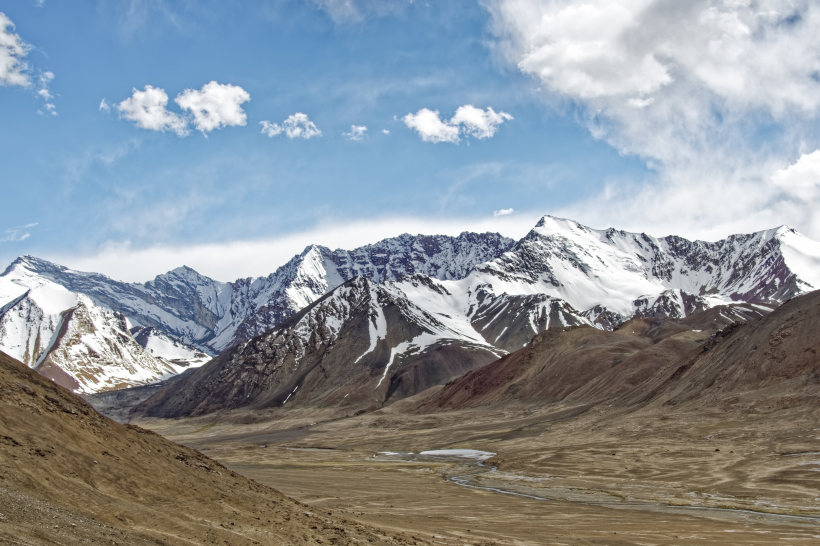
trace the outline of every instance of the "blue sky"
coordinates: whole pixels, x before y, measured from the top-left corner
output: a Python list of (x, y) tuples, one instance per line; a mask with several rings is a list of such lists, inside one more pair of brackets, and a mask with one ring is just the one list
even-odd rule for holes
[[(83, 1), (21, 0), (0, 3), (0, 9), (14, 26), (4, 31), (27, 45), (17, 70), (27, 82), (0, 86), (3, 221), (0, 230), (0, 262), (29, 253), (129, 280), (143, 280), (183, 262), (223, 280), (270, 272), (307, 241), (348, 248), (402, 232), (491, 229), (519, 237), (545, 212), (569, 216), (591, 225), (710, 237), (795, 222), (810, 235), (818, 235), (813, 212), (816, 169), (807, 158), (796, 183), (790, 170), (817, 149), (816, 104), (803, 96), (818, 91), (800, 77), (812, 66), (794, 67), (795, 91), (780, 97), (766, 79), (750, 97), (700, 69), (716, 59), (692, 61), (698, 50), (654, 54), (647, 63), (645, 52), (625, 69), (606, 56), (580, 67), (562, 55), (560, 45), (588, 44), (590, 32), (606, 52), (622, 43), (624, 34), (608, 37), (594, 26), (595, 14), (578, 14), (583, 2), (430, 0), (426, 2), (372, 1), (167, 2), (160, 0)], [(244, 91), (251, 99), (228, 107), (224, 127), (204, 132), (174, 99), (189, 90), (200, 98), (210, 81)], [(169, 119), (185, 120), (187, 134), (147, 129), (122, 104), (147, 85), (165, 91)], [(769, 44), (746, 44), (751, 59), (756, 47), (801, 46), (811, 64), (819, 52), (798, 25)], [(473, 115), (507, 114), (483, 132), (453, 118), (468, 104)], [(284, 121), (303, 113), (322, 135), (288, 138)], [(663, 105), (690, 104), (697, 117), (708, 110), (721, 122), (685, 121)], [(710, 204), (716, 184), (738, 199), (734, 209)], [(441, 126), (414, 125), (412, 117), (424, 109), (440, 112)], [(624, 2), (637, 25), (651, 25), (635, 2)], [(701, 10), (691, 15), (703, 28), (704, 14), (721, 2), (695, 2)], [(737, 78), (768, 70), (774, 81), (777, 58), (770, 65), (751, 66)], [(542, 32), (552, 33), (545, 47), (528, 20), (543, 21)], [(261, 121), (279, 125), (281, 133), (270, 137), (262, 133)], [(733, 15), (751, 28), (755, 22), (739, 7)], [(586, 27), (572, 34), (560, 17)], [(359, 140), (350, 138), (352, 126), (366, 126)], [(801, 14), (808, 22), (815, 15), (809, 6)], [(765, 193), (751, 202), (746, 192)]]

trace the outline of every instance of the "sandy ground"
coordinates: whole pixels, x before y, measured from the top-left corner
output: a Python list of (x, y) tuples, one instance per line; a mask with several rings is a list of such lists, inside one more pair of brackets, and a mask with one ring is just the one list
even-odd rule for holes
[[(599, 408), (579, 415), (579, 409), (523, 407), (469, 410), (422, 415), (405, 413), (399, 404), (385, 410), (353, 418), (329, 421), (327, 412), (293, 412), (272, 422), (245, 424), (199, 420), (142, 422), (170, 439), (198, 449), (240, 473), (323, 511), (348, 519), (407, 533), (439, 544), (599, 544), (603, 545), (766, 544), (820, 544), (820, 427), (815, 412), (794, 410), (765, 415), (698, 412), (651, 415), (622, 415)], [(422, 449), (469, 448), (498, 453), (483, 466), (468, 460), (419, 456)]]

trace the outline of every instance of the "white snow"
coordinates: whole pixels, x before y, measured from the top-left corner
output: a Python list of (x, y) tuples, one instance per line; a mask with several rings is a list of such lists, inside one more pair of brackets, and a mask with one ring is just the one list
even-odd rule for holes
[(496, 455), (496, 453), (470, 449), (445, 449), (441, 450), (429, 450), (420, 452), (418, 455), (440, 457), (453, 457), (473, 459), (481, 461), (488, 459)]
[(366, 352), (357, 358), (354, 363), (358, 363), (363, 357), (375, 350), (379, 339), (386, 339), (387, 331), (387, 325), (385, 317), (381, 308), (378, 304), (378, 298), (371, 286), (371, 314), (369, 322), (370, 345)]

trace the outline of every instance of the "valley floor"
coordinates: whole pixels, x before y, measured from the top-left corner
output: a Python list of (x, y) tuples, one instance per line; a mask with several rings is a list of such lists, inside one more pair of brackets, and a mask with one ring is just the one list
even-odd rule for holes
[[(706, 408), (674, 413), (607, 414), (608, 409), (513, 407), (418, 414), (407, 412), (401, 402), (381, 411), (352, 418), (328, 420), (328, 411), (301, 411), (265, 416), (234, 413), (215, 423), (200, 419), (139, 423), (222, 462), (233, 470), (319, 509), (348, 519), (402, 532), (440, 544), (605, 544), (609, 545), (760, 544), (820, 544), (820, 428), (814, 411), (785, 409), (765, 414), (720, 412)], [(467, 448), (498, 453), (481, 467), (473, 460), (417, 455), (421, 450)]]

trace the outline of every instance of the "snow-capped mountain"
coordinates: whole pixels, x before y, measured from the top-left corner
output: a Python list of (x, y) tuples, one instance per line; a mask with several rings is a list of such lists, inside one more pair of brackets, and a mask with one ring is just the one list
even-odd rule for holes
[[(77, 393), (89, 393), (151, 383), (176, 374), (188, 367), (192, 363), (179, 359), (174, 361), (145, 350), (130, 333), (128, 319), (122, 314), (98, 305), (86, 295), (73, 292), (23, 268), (11, 268), (0, 279), (0, 295), (4, 304), (0, 310), (0, 350), (16, 358), (65, 387)], [(200, 358), (194, 365), (202, 365), (207, 360)]]
[(565, 301), (599, 326), (615, 325), (635, 315), (681, 317), (717, 305), (738, 302), (780, 302), (820, 287), (820, 243), (810, 240), (785, 226), (748, 235), (734, 235), (717, 242), (690, 241), (674, 236), (660, 238), (614, 230), (594, 230), (572, 221), (545, 216), (532, 231), (501, 257), (479, 267), (460, 283), (470, 286), (489, 285), (498, 293), (513, 295), (542, 294)]
[[(517, 350), (538, 333), (553, 327), (587, 324), (610, 330), (634, 316), (682, 318), (716, 306), (745, 303), (766, 314), (784, 300), (820, 286), (820, 245), (786, 227), (745, 235), (736, 235), (714, 243), (687, 240), (673, 236), (661, 238), (613, 230), (593, 230), (572, 221), (546, 216), (518, 243), (494, 234), (463, 234), (459, 237), (402, 236), (350, 251), (311, 246), (269, 276), (226, 283), (211, 280), (184, 266), (142, 284), (121, 283), (99, 274), (77, 272), (30, 256), (17, 259), (0, 279), (23, 275), (64, 290), (69, 295), (85, 294), (95, 303), (124, 315), (137, 330), (212, 354), (286, 325), (304, 309), (314, 309), (316, 302), (347, 300), (335, 290), (351, 279), (364, 279), (393, 295), (394, 306), (416, 310), (448, 326), (445, 330), (427, 329), (419, 340), (390, 337), (390, 353), (400, 360), (415, 354), (427, 355), (456, 341), (493, 353)], [(14, 306), (29, 317), (31, 340), (20, 356), (36, 351), (58, 328), (62, 311), (76, 304), (54, 297), (53, 312), (45, 313), (21, 300), (22, 291), (6, 290), (0, 282), (0, 319)], [(337, 332), (352, 319), (325, 312), (315, 315), (309, 326), (293, 333), (305, 347), (312, 344), (311, 332), (325, 328)], [(378, 369), (395, 370), (386, 361), (372, 364)], [(396, 382), (394, 372), (385, 371), (384, 381)], [(405, 319), (415, 324), (427, 324), (423, 320)], [(340, 333), (331, 343), (341, 343)], [(169, 348), (167, 341), (156, 345)]]
[[(417, 275), (406, 283), (385, 282), (377, 283), (364, 277), (353, 278), (270, 331), (233, 347), (205, 366), (153, 396), (141, 409), (147, 414), (168, 417), (203, 414), (218, 410), (242, 407), (262, 408), (306, 401), (316, 404), (380, 407), (389, 399), (408, 396), (449, 380), (494, 360), (503, 353), (482, 339), (464, 316), (449, 316), (437, 311), (435, 292), (440, 294), (441, 286), (427, 276)], [(406, 294), (401, 287), (416, 288), (414, 295)]]
[(514, 244), (513, 240), (491, 233), (478, 234), (466, 232), (457, 237), (404, 235), (352, 250), (331, 250), (314, 244), (266, 277), (240, 279), (231, 283), (215, 281), (187, 267), (180, 267), (143, 284), (119, 282), (100, 274), (79, 272), (32, 256), (20, 257), (3, 273), (22, 268), (77, 293), (86, 294), (99, 304), (124, 314), (136, 326), (151, 327), (213, 356), (236, 343), (264, 332), (349, 279), (360, 276), (379, 282), (419, 273), (439, 279), (459, 279), (468, 274), (476, 265), (497, 257)]

